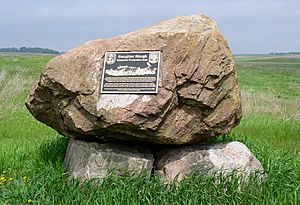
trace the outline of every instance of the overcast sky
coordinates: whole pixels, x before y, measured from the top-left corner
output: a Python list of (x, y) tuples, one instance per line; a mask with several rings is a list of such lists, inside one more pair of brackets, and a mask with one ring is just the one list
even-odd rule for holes
[(300, 51), (300, 0), (182, 0), (109, 0), (105, 1), (101, 0), (0, 0), (0, 47), (10, 47), (31, 46), (46, 47), (61, 51), (65, 51), (78, 46), (89, 40), (101, 38), (106, 38), (124, 33), (148, 26), (173, 17), (201, 13), (207, 15), (218, 23), (219, 28), (226, 37), (233, 52), (237, 54), (246, 53), (268, 53), (274, 51), (280, 52), (293, 51)]

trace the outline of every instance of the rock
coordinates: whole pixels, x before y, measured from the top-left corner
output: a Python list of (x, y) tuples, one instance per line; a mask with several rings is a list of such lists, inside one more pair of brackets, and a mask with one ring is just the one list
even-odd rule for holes
[(148, 148), (139, 146), (127, 146), (118, 144), (110, 143), (104, 143), (88, 142), (77, 140), (70, 139), (68, 146), (64, 162), (65, 168), (71, 175), (72, 177), (81, 179), (83, 181), (93, 179), (102, 179), (112, 173), (123, 175), (127, 175), (140, 174), (143, 172), (150, 175), (153, 167), (154, 158), (151, 152)]
[(255, 172), (262, 173), (263, 169), (261, 164), (244, 144), (235, 141), (233, 142), (216, 144), (204, 146), (198, 145), (186, 146), (174, 148), (164, 149), (160, 151), (156, 154), (156, 172), (168, 183), (172, 182), (175, 179), (179, 181), (183, 180), (186, 176), (188, 174), (192, 172), (199, 172), (207, 176), (210, 176), (217, 173), (228, 174), (234, 172), (243, 179), (247, 179), (250, 174), (254, 174)]
[[(240, 122), (242, 115), (241, 110), (240, 91), (237, 79), (235, 60), (224, 37), (218, 30), (214, 21), (203, 15), (193, 15), (171, 19), (150, 27), (108, 39), (102, 39), (91, 41), (51, 60), (43, 70), (39, 80), (30, 93), (26, 105), (35, 118), (68, 137), (80, 139), (90, 139), (102, 136), (124, 140), (135, 140), (163, 144), (184, 144), (202, 141), (220, 134), (227, 133)], [(100, 90), (104, 56), (106, 51), (148, 51), (151, 50), (161, 51), (161, 61), (158, 94), (100, 94)]]

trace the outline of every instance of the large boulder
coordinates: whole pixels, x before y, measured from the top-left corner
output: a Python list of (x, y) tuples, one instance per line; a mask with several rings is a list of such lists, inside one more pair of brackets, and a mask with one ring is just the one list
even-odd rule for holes
[[(241, 111), (240, 93), (235, 66), (235, 60), (224, 37), (218, 30), (215, 22), (204, 15), (192, 15), (168, 20), (147, 28), (108, 39), (102, 39), (91, 41), (51, 60), (43, 70), (39, 80), (32, 90), (27, 100), (26, 105), (35, 118), (71, 138), (80, 138), (103, 137), (126, 140), (135, 140), (163, 144), (185, 144), (204, 140), (222, 134), (230, 132), (239, 122), (242, 116)], [(105, 52), (110, 51), (153, 51), (161, 51), (161, 60), (158, 94), (100, 94)]]

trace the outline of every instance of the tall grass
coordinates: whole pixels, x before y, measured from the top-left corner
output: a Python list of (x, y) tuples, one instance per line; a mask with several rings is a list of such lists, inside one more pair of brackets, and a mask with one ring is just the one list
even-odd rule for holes
[[(259, 183), (255, 177), (249, 179), (249, 181), (246, 185), (241, 187), (237, 177), (225, 176), (217, 177), (206, 177), (202, 175), (191, 175), (178, 186), (174, 184), (167, 188), (161, 183), (157, 177), (150, 178), (141, 176), (133, 177), (123, 177), (112, 175), (105, 179), (101, 185), (92, 181), (83, 185), (74, 179), (70, 181), (68, 177), (64, 172), (62, 165), (62, 152), (55, 153), (53, 158), (49, 152), (46, 156), (43, 150), (32, 162), (31, 172), (26, 175), (14, 175), (11, 171), (3, 174), (7, 179), (12, 178), (14, 179), (1, 186), (0, 200), (4, 204), (27, 204), (29, 199), (35, 204), (121, 204), (211, 204), (297, 204), (300, 202), (299, 193), (299, 185), (300, 177), (299, 175), (300, 163), (299, 159), (295, 159), (290, 156), (272, 148), (250, 143), (247, 139), (245, 142), (252, 149), (262, 162), (268, 175), (268, 179), (264, 183)], [(41, 149), (47, 148), (47, 150), (64, 150), (65, 144), (61, 142), (62, 138), (56, 137), (51, 143), (47, 142), (41, 145)], [(47, 155), (50, 160), (45, 161)]]
[(275, 149), (281, 149), (300, 158), (300, 70), (300, 58), (290, 58), (286, 57), (282, 58), (266, 57), (252, 57), (250, 58), (238, 58), (238, 71), (242, 93), (242, 98), (243, 118), (240, 126), (238, 126), (233, 132), (238, 135), (244, 135), (256, 142), (262, 142), (266, 145), (270, 145)]
[(296, 121), (300, 120), (300, 114), (299, 110), (300, 106), (300, 98), (294, 98), (288, 99), (280, 98), (274, 94), (270, 93), (266, 94), (260, 92), (250, 91), (246, 90), (242, 92), (242, 99), (243, 111), (244, 115), (251, 117), (254, 116), (268, 115), (276, 117), (281, 119), (285, 121), (295, 120)]
[[(240, 125), (229, 136), (221, 136), (214, 141), (223, 141), (238, 140), (244, 142), (262, 163), (268, 176), (264, 183), (258, 183), (255, 177), (250, 179), (246, 186), (240, 186), (236, 177), (231, 180), (223, 176), (216, 181), (216, 177), (205, 177), (201, 175), (191, 175), (178, 186), (165, 187), (156, 176), (151, 178), (141, 176), (133, 177), (123, 177), (111, 175), (101, 185), (92, 181), (83, 185), (75, 180), (70, 180), (63, 168), (63, 160), (68, 140), (51, 129), (33, 119), (23, 104), (33, 82), (37, 78), (42, 67), (52, 57), (46, 56), (0, 56), (0, 101), (1, 105), (0, 114), (0, 204), (54, 204), (73, 205), (89, 204), (208, 204), (300, 204), (300, 157), (299, 98), (296, 91), (289, 88), (298, 88), (300, 84), (298, 61), (293, 60), (293, 65), (286, 60), (274, 59), (269, 63), (269, 58), (265, 64), (261, 57), (258, 64), (254, 63), (255, 59), (246, 58), (238, 59), (239, 65), (238, 69), (242, 91), (244, 117)], [(280, 81), (270, 80), (274, 74), (278, 80), (284, 69), (286, 72)], [(265, 72), (260, 72), (261, 68)], [(292, 73), (293, 77), (288, 73)]]

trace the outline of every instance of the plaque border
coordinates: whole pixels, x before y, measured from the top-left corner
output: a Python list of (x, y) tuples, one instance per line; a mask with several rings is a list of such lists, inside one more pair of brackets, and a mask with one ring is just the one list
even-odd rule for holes
[[(141, 50), (139, 51), (106, 51), (104, 56), (103, 65), (102, 77), (101, 78), (100, 85), (101, 89), (100, 90), (100, 94), (145, 94), (143, 95), (150, 94), (157, 94), (158, 92), (159, 83), (160, 75), (160, 71), (161, 55), (161, 51), (159, 50), (147, 50), (141, 51)], [(105, 68), (106, 61), (106, 57), (108, 53), (149, 53), (151, 52), (158, 52), (159, 59), (158, 60), (157, 78), (157, 82), (156, 86), (155, 91), (151, 91), (147, 92), (143, 91), (123, 91), (125, 92), (119, 91), (103, 91)]]

